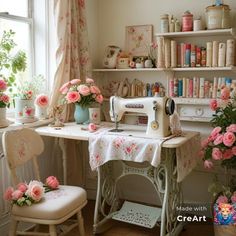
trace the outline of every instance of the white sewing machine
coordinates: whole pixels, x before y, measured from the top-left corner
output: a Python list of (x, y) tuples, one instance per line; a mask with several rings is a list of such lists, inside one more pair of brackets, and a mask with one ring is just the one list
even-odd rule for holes
[(165, 137), (170, 135), (170, 128), (169, 115), (173, 114), (175, 107), (175, 103), (171, 98), (163, 97), (152, 97), (136, 98), (126, 99), (115, 96), (110, 97), (110, 114), (111, 120), (116, 123), (116, 129), (112, 130), (114, 132), (118, 132), (123, 131), (118, 129), (118, 123), (121, 119), (125, 111), (126, 112), (130, 112), (145, 113), (148, 117), (148, 122), (147, 126), (146, 135), (154, 138), (159, 137)]

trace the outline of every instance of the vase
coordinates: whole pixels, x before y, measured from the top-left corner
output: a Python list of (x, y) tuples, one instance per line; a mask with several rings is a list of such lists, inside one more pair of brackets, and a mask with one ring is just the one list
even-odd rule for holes
[(28, 123), (36, 121), (36, 119), (34, 115), (35, 113), (34, 101), (31, 99), (27, 99), (15, 98), (15, 118), (16, 122), (21, 123)]
[(9, 126), (10, 122), (10, 121), (6, 119), (6, 107), (2, 108), (0, 108), (0, 128), (3, 128)]
[(101, 120), (101, 115), (100, 108), (89, 108), (89, 119), (90, 123), (100, 124)]
[(89, 111), (88, 107), (82, 107), (81, 105), (77, 104), (75, 104), (74, 118), (76, 123), (79, 124), (81, 124), (89, 122)]
[(47, 117), (47, 113), (48, 107), (47, 106), (45, 107), (41, 107), (37, 105), (35, 105), (35, 117), (39, 119), (40, 120), (41, 120), (47, 119), (48, 115)]

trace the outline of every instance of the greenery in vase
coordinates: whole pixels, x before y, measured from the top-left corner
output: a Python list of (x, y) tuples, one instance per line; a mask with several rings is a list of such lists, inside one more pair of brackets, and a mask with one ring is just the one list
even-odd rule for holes
[(21, 50), (14, 52), (16, 45), (16, 44), (13, 39), (15, 34), (16, 33), (11, 30), (7, 31), (4, 31), (2, 37), (0, 41), (0, 75), (7, 83), (8, 89), (11, 93), (12, 91), (12, 87), (16, 85), (16, 75), (20, 72), (25, 71), (27, 65), (26, 62), (26, 53)]

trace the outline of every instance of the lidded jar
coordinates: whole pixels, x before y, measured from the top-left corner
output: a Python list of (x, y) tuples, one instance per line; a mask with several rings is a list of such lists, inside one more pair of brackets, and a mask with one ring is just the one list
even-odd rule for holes
[(190, 13), (190, 11), (186, 11), (182, 16), (182, 29), (183, 33), (185, 31), (192, 31), (193, 29), (193, 14)]
[(167, 14), (163, 14), (162, 16), (161, 14), (160, 21), (160, 29), (161, 33), (168, 33), (169, 31), (169, 15)]
[(206, 13), (207, 29), (221, 29), (230, 28), (231, 26), (230, 9), (228, 5), (220, 5), (218, 6), (214, 5), (212, 6), (208, 6), (206, 9)]

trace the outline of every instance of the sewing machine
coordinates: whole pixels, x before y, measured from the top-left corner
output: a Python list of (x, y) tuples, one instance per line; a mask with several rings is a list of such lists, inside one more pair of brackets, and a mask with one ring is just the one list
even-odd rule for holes
[(134, 98), (126, 99), (119, 97), (113, 95), (110, 99), (110, 116), (112, 121), (116, 123), (116, 128), (111, 131), (116, 132), (120, 132), (124, 130), (118, 129), (118, 123), (121, 119), (125, 111), (126, 112), (130, 112), (145, 113), (148, 117), (148, 122), (146, 131), (146, 135), (150, 137), (165, 137), (170, 135), (169, 119), (169, 115), (173, 114), (175, 107), (175, 103), (171, 98), (163, 97), (154, 97)]

